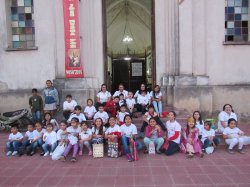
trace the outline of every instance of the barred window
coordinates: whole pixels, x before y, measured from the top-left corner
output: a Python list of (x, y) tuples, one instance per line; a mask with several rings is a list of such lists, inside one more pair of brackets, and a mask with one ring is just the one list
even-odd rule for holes
[(33, 0), (9, 0), (10, 4), (11, 24), (10, 23), (11, 30), (11, 34), (10, 38), (11, 42), (11, 47), (15, 49), (26, 49), (30, 48), (35, 47), (35, 30), (33, 16), (34, 11), (33, 6)]
[(225, 42), (249, 42), (249, 19), (249, 0), (225, 0)]

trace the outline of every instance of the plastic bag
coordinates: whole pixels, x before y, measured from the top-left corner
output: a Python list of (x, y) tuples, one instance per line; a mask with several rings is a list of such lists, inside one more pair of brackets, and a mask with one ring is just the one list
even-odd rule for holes
[(62, 155), (63, 154), (66, 147), (66, 144), (60, 144), (62, 145), (58, 145), (54, 151), (52, 155), (52, 160), (59, 160)]

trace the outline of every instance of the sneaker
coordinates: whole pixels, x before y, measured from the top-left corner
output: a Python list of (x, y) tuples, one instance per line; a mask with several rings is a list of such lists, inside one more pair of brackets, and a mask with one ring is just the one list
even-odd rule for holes
[(158, 154), (161, 154), (161, 151), (160, 150), (156, 150), (157, 155)]
[(33, 156), (35, 153), (33, 150), (30, 154), (30, 156)]
[(53, 152), (50, 152), (50, 156), (54, 155), (53, 154)]
[(42, 156), (46, 153), (42, 152), (41, 151), (40, 156)]
[(11, 156), (12, 154), (11, 150), (10, 152), (9, 150), (6, 155), (7, 156)]
[(82, 151), (79, 151), (79, 156), (82, 156), (83, 155)]
[(133, 160), (133, 159), (130, 154), (128, 154), (126, 155), (128, 162), (132, 162)]
[(12, 153), (12, 156), (16, 156), (18, 153), (19, 152), (15, 151)]
[(247, 152), (243, 150), (245, 149), (240, 149), (238, 150), (240, 154), (245, 154)]
[(42, 156), (46, 156), (45, 157), (49, 155), (49, 152), (47, 152)]
[(88, 155), (91, 156), (92, 156), (93, 152), (92, 154), (92, 151), (89, 151)]
[(193, 154), (189, 154), (188, 153), (187, 158), (193, 158), (195, 156)]
[(233, 149), (228, 149), (228, 153), (233, 154), (234, 154), (234, 153)]
[(71, 162), (76, 162), (76, 157), (72, 157), (71, 160)]
[(65, 162), (66, 161), (66, 157), (65, 156), (61, 156), (60, 159), (61, 161)]

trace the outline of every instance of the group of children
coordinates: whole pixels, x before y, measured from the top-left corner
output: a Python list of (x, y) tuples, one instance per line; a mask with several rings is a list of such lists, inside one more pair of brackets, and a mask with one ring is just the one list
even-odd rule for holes
[[(117, 143), (119, 155), (123, 152), (129, 161), (135, 160), (128, 145), (135, 145), (139, 151), (142, 147), (142, 143), (137, 139), (142, 138), (145, 146), (144, 153), (151, 152), (152, 144), (155, 152), (159, 154), (164, 153), (168, 156), (180, 151), (187, 154), (187, 158), (193, 158), (195, 154), (203, 157), (205, 152), (210, 154), (219, 143), (219, 138), (215, 136), (215, 132), (210, 121), (203, 121), (199, 111), (195, 111), (192, 117), (187, 119), (187, 125), (182, 128), (180, 124), (176, 121), (176, 115), (174, 111), (169, 112), (168, 116), (168, 120), (165, 124), (161, 121), (162, 113), (162, 94), (158, 85), (156, 85), (151, 93), (147, 92), (145, 84), (141, 84), (140, 90), (135, 93), (126, 91), (121, 83), (119, 86), (119, 90), (115, 92), (113, 97), (107, 89), (104, 83), (97, 95), (97, 102), (95, 106), (92, 99), (87, 99), (87, 105), (82, 113), (82, 107), (73, 99), (71, 95), (67, 95), (63, 107), (63, 115), (66, 120), (58, 124), (49, 112), (45, 112), (43, 121), (41, 122), (40, 112), (42, 103), (42, 99), (37, 93), (36, 89), (31, 90), (33, 94), (29, 101), (35, 125), (29, 124), (26, 132), (24, 136), (18, 131), (17, 127), (12, 127), (7, 146), (7, 156), (21, 155), (25, 153), (28, 155), (34, 155), (38, 147), (41, 147), (43, 156), (53, 155), (58, 146), (64, 146), (64, 150), (60, 159), (65, 161), (71, 149), (73, 149), (73, 153), (71, 161), (76, 161), (76, 155), (82, 156), (84, 147), (88, 150), (88, 155), (93, 155), (92, 144), (101, 144), (113, 142)], [(228, 150), (229, 153), (234, 153), (233, 149), (238, 143), (239, 152), (244, 153), (243, 146), (250, 143), (250, 138), (246, 136), (236, 125), (236, 118), (231, 118), (223, 121), (229, 125), (223, 123), (225, 127), (222, 133), (226, 143), (229, 145)], [(143, 113), (143, 122), (139, 134), (136, 127), (132, 122), (132, 116), (135, 116), (135, 111), (139, 111)], [(94, 121), (91, 127), (87, 123)], [(163, 131), (167, 131), (165, 139)]]
[[(17, 127), (12, 127), (7, 144), (7, 156), (11, 156), (21, 155), (25, 153), (31, 156), (35, 154), (38, 147), (42, 148), (41, 156), (46, 156), (53, 155), (57, 147), (64, 144), (65, 148), (60, 156), (61, 161), (66, 161), (68, 155), (71, 149), (73, 150), (73, 154), (71, 158), (72, 163), (76, 161), (77, 155), (82, 156), (84, 148), (86, 148), (90, 157), (93, 153), (92, 148), (92, 144), (103, 144), (112, 142), (117, 143), (118, 147), (119, 157), (123, 153), (126, 157), (128, 161), (134, 161), (134, 157), (131, 150), (130, 145), (134, 144), (139, 151), (142, 147), (142, 143), (138, 139), (137, 127), (132, 122), (132, 118), (128, 113), (124, 117), (123, 123), (119, 125), (119, 120), (113, 116), (108, 117), (107, 124), (103, 122), (102, 118), (98, 117), (95, 119), (93, 124), (90, 128), (86, 121), (81, 122), (77, 117), (73, 117), (70, 122), (64, 121), (61, 122), (58, 130), (55, 130), (53, 123), (49, 123), (44, 126), (39, 122), (35, 122), (35, 129), (32, 123), (27, 126), (27, 131), (24, 136), (18, 131)], [(219, 144), (219, 140), (217, 136), (215, 136), (215, 132), (210, 121), (203, 122), (199, 111), (194, 111), (193, 116), (187, 119), (187, 125), (182, 128), (180, 124), (176, 121), (176, 115), (174, 111), (168, 113), (168, 121), (164, 124), (159, 124), (159, 119), (155, 116), (150, 117), (145, 125), (145, 135), (143, 140), (145, 147), (144, 153), (148, 153), (150, 149), (149, 146), (153, 144), (156, 153), (160, 154), (171, 155), (180, 151), (187, 154), (187, 158), (192, 158), (196, 155), (203, 157), (205, 153), (212, 153), (214, 148)], [(223, 132), (223, 136), (228, 147), (229, 153), (234, 153), (233, 148), (238, 144), (239, 153), (245, 153), (243, 146), (250, 144), (250, 138), (244, 135), (244, 134), (236, 125), (236, 120), (231, 117), (228, 121), (228, 125)], [(167, 131), (165, 139), (163, 131)]]

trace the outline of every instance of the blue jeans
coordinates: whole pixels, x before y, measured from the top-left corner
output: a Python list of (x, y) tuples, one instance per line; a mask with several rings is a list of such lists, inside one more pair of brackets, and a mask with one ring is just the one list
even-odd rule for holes
[[(129, 139), (131, 138), (129, 138), (124, 135), (123, 135), (121, 139), (122, 141), (123, 146), (125, 154), (132, 153), (130, 152), (129, 143)], [(137, 149), (138, 150), (140, 150), (142, 148), (142, 144), (138, 141), (136, 141)]]
[(162, 112), (162, 101), (156, 102), (158, 101), (153, 101), (152, 103), (157, 114), (161, 114)]
[(22, 142), (7, 142), (6, 147), (7, 147), (7, 151), (18, 151), (18, 149), (22, 144)]
[(180, 148), (179, 149), (179, 144), (177, 144), (177, 143), (173, 141), (169, 141), (169, 147), (168, 148), (165, 152), (166, 155), (169, 156), (174, 154), (175, 153), (179, 152)]
[[(206, 139), (204, 142), (203, 147), (201, 148), (205, 149), (213, 144), (212, 143), (209, 139)], [(218, 137), (214, 137), (213, 140), (216, 146), (219, 144), (219, 138)]]
[(32, 152), (33, 150), (35, 152), (37, 148), (38, 147), (42, 147), (43, 143), (43, 140), (41, 139), (36, 140), (38, 141), (33, 142), (32, 148)]
[(57, 146), (57, 142), (54, 143), (50, 146), (49, 144), (45, 143), (42, 145), (42, 147), (45, 153), (49, 151), (49, 147), (50, 148), (50, 152), (53, 153)]
[(161, 137), (156, 138), (158, 139), (152, 140), (150, 138), (146, 137), (144, 139), (144, 143), (148, 150), (148, 148), (150, 143), (153, 142), (155, 144), (157, 152), (158, 151), (159, 151), (164, 142), (164, 139)]
[(34, 123), (37, 122), (41, 122), (42, 120), (41, 115), (41, 111), (35, 111), (37, 112), (32, 112), (32, 119)]

